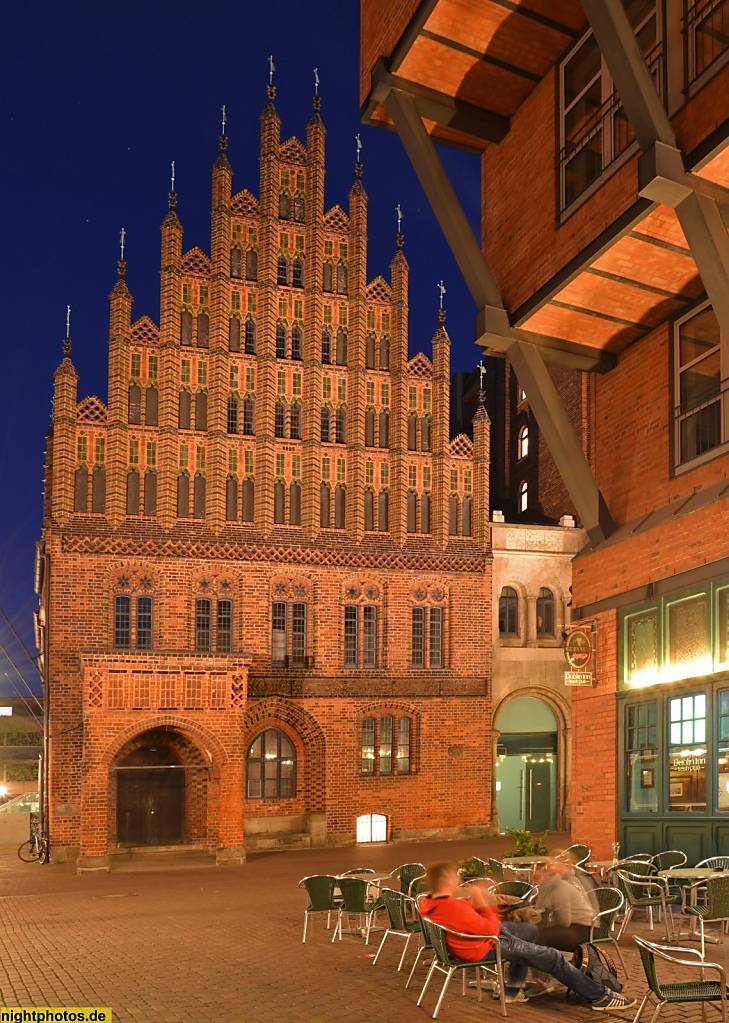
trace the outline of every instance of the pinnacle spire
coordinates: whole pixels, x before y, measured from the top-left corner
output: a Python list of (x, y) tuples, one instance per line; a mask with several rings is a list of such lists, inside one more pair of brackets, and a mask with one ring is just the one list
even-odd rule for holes
[(70, 305), (67, 305), (66, 316), (66, 332), (63, 341), (63, 355), (64, 359), (70, 359), (71, 355), (72, 344), (70, 336), (70, 321), (71, 309)]

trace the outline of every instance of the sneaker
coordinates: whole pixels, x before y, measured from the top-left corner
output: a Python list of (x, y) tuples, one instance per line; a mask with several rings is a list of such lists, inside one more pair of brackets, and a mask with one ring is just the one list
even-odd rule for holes
[(597, 1001), (591, 1003), (591, 1008), (596, 1011), (608, 1011), (628, 1009), (636, 1005), (637, 1000), (629, 996), (615, 992), (607, 991), (605, 995)]
[(541, 983), (536, 982), (532, 983), (529, 983), (524, 990), (526, 996), (531, 999), (550, 993), (556, 990), (557, 985), (554, 983)]
[(517, 989), (505, 989), (504, 997), (505, 1003), (525, 1003), (529, 1001), (529, 997), (522, 988)]

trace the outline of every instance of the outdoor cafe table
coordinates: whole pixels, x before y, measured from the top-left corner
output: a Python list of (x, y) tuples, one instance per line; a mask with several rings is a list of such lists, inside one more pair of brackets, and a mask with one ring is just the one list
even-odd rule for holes
[[(718, 871), (708, 867), (693, 867), (684, 866), (658, 871), (658, 876), (671, 880), (689, 882), (690, 904), (695, 907), (697, 896), (697, 886), (691, 885), (691, 881), (698, 881), (714, 877), (726, 876), (729, 872), (723, 871)], [(687, 937), (696, 941), (699, 937), (696, 927), (696, 917), (691, 917), (691, 929)], [(718, 943), (718, 939), (705, 936), (705, 942)]]
[(515, 875), (519, 876), (526, 874), (531, 877), (533, 870), (549, 861), (549, 857), (543, 856), (532, 855), (530, 856), (525, 856), (507, 857), (502, 860), (503, 865), (511, 869)]

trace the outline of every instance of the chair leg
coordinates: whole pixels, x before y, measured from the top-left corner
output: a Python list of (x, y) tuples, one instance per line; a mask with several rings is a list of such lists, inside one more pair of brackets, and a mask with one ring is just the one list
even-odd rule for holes
[(342, 938), (342, 910), (339, 910), (336, 921), (332, 938), (332, 944), (336, 939), (338, 935), (341, 942)]
[(391, 933), (388, 928), (385, 932), (378, 948), (378, 950), (373, 959), (372, 965), (375, 965), (382, 949), (389, 934)]
[(614, 946), (621, 965), (626, 978), (628, 977), (628, 973), (626, 965), (619, 946), (614, 938), (610, 937), (610, 940)]
[(648, 906), (649, 918), (649, 925), (651, 932), (654, 928), (653, 906)]
[(632, 1023), (638, 1023), (647, 1003), (650, 1001), (651, 991), (649, 990), (644, 996), (639, 1006), (638, 1011)]
[(409, 988), (410, 985), (417, 966), (420, 960), (421, 955), (425, 950), (425, 945), (421, 945), (418, 950), (417, 954), (406, 983), (405, 988)]
[(431, 979), (432, 975), (436, 968), (436, 962), (435, 956), (431, 964), (422, 989), (419, 997), (416, 1004), (418, 1007), (421, 1004), (428, 986)]
[(629, 905), (626, 909), (623, 918), (616, 940), (618, 942), (619, 942), (633, 914), (633, 907)]
[(701, 916), (699, 920), (700, 926), (700, 936), (701, 952), (702, 960), (705, 956), (705, 935), (704, 920)]
[(304, 917), (304, 923), (302, 943), (305, 943), (306, 939), (307, 928), (308, 920), (308, 914), (305, 910)]
[(447, 973), (441, 992), (432, 1017), (433, 1019), (437, 1018), (444, 996), (452, 975), (454, 969), (450, 969)]
[(408, 933), (405, 941), (405, 945), (397, 968), (397, 972), (400, 972), (404, 963), (407, 952), (409, 945), (410, 940), (413, 935), (412, 933)]

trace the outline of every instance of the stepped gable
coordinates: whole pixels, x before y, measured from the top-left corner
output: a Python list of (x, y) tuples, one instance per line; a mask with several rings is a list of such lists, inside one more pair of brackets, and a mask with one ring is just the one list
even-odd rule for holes
[(232, 212), (241, 216), (257, 216), (259, 211), (259, 206), (258, 199), (247, 189), (245, 188), (234, 195), (231, 200), (231, 208)]
[(293, 136), (280, 145), (280, 160), (290, 163), (306, 166), (306, 150), (297, 137)]
[(473, 443), (469, 437), (465, 434), (461, 433), (451, 440), (449, 447), (449, 455), (456, 457), (466, 457), (471, 458), (473, 455)]
[(408, 371), (408, 375), (423, 378), (428, 378), (432, 377), (433, 369), (431, 361), (421, 352), (410, 359), (407, 365)]
[(151, 318), (145, 315), (136, 320), (131, 328), (130, 341), (134, 344), (159, 344), (159, 331), (157, 326)]
[(105, 425), (107, 420), (107, 406), (96, 396), (88, 396), (78, 403), (77, 410), (77, 422), (96, 423), (94, 424)]
[(324, 229), (335, 232), (344, 232), (348, 231), (349, 225), (349, 218), (340, 205), (336, 204), (328, 210), (324, 217)]
[(182, 261), (182, 273), (200, 276), (206, 276), (210, 274), (211, 270), (210, 258), (205, 254), (199, 246), (196, 246), (184, 253)]
[(390, 302), (392, 298), (392, 294), (391, 287), (382, 275), (378, 275), (366, 286), (366, 297), (368, 301)]

